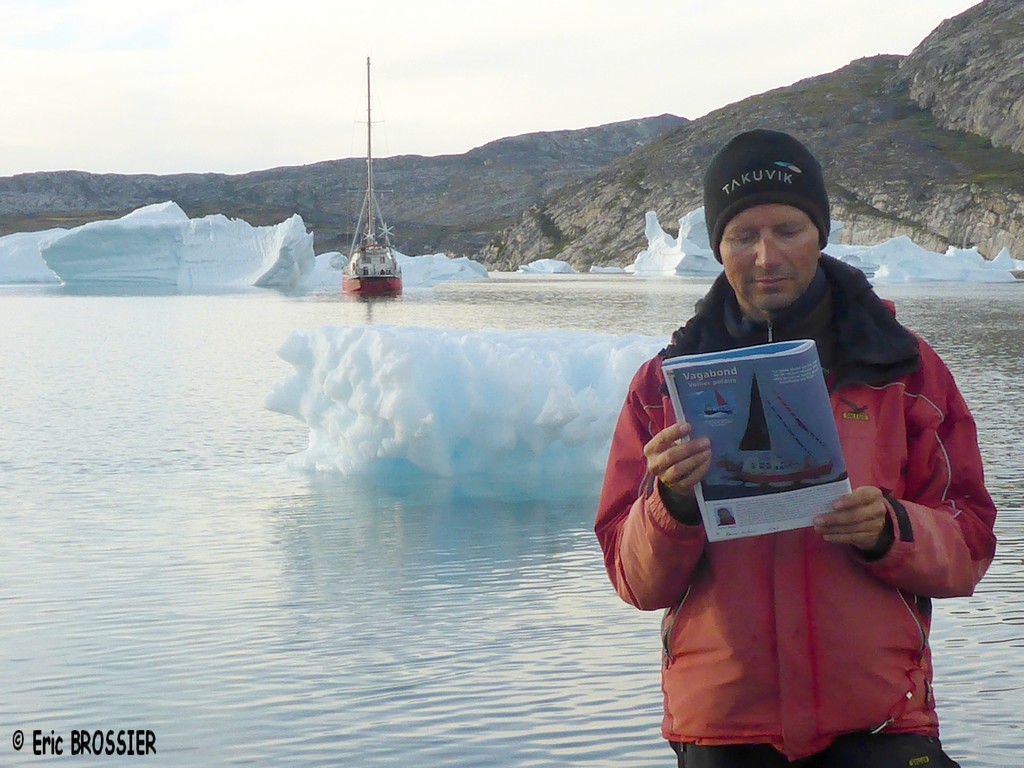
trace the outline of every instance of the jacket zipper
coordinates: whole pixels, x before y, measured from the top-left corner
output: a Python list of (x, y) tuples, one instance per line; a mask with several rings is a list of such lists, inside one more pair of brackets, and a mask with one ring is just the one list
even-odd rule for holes
[[(893, 722), (894, 722), (897, 716), (892, 715), (884, 722), (875, 728), (870, 730), (870, 734), (875, 735), (880, 733)], [(903, 697), (905, 701), (911, 700), (913, 695), (912, 691), (908, 691)]]
[[(664, 665), (666, 668), (674, 661), (674, 657), (671, 652), (671, 638), (682, 607), (686, 600), (692, 587), (692, 585), (686, 589), (686, 590), (677, 605), (673, 608), (667, 609), (662, 620), (662, 646)], [(671, 620), (666, 628), (665, 623), (671, 616)]]
[[(928, 646), (928, 635), (922, 623), (909, 604), (901, 591), (895, 590), (903, 603), (905, 608), (916, 625), (921, 637), (921, 645), (918, 653), (922, 655)], [(876, 735), (882, 731), (896, 719), (896, 715), (894, 713), (884, 722), (869, 732)], [(926, 679), (925, 684), (925, 702), (931, 704), (932, 693)], [(913, 696), (913, 689), (904, 694), (904, 701), (910, 701)]]

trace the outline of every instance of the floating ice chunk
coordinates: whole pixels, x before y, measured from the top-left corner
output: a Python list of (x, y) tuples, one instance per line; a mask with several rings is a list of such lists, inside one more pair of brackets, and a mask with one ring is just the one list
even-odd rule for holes
[(698, 208), (679, 220), (679, 236), (674, 238), (662, 229), (654, 211), (648, 211), (645, 217), (645, 234), (649, 245), (635, 257), (634, 262), (628, 270), (641, 276), (688, 275), (702, 276), (718, 274), (723, 269), (711, 250), (704, 222), (703, 208)]
[(442, 329), (374, 326), (353, 328), (330, 327), (292, 332), (278, 352), (296, 370), (278, 384), (265, 401), (269, 409), (296, 417), (309, 428), (309, 447), (288, 460), (297, 468), (359, 474), (400, 465), (443, 477), (477, 475), (490, 479), (505, 478), (514, 484), (533, 477), (557, 483), (585, 475), (590, 483), (603, 472), (613, 429), (629, 382), (637, 367), (665, 344), (662, 338), (558, 331), (472, 332)]
[(576, 274), (576, 270), (571, 265), (564, 261), (553, 259), (540, 259), (525, 265), (520, 265), (517, 271), (521, 273), (538, 274)]
[(246, 222), (217, 214), (191, 220), (176, 203), (167, 202), (144, 207), (115, 220), (92, 222), (62, 233), (40, 244), (40, 254), (47, 267), (65, 283), (71, 285), (108, 285), (169, 288), (185, 291), (255, 286), (291, 289), (297, 288), (314, 266), (313, 235), (307, 232), (300, 216), (295, 215), (275, 226), (253, 227)]

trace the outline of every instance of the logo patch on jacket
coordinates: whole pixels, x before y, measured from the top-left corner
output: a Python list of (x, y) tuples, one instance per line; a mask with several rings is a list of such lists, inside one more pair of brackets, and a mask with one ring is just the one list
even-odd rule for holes
[(845, 398), (839, 398), (848, 406), (849, 410), (842, 412), (842, 418), (845, 420), (868, 421), (870, 420), (867, 410), (867, 405), (859, 406)]

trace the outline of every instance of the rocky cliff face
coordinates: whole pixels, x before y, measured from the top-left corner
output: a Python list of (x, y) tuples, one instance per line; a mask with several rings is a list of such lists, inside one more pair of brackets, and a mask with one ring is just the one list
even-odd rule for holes
[(844, 68), (739, 102), (691, 123), (616, 162), (592, 180), (568, 188), (527, 212), (484, 251), (484, 259), (504, 268), (539, 258), (561, 258), (584, 270), (591, 265), (626, 265), (646, 243), (642, 236), (644, 211), (654, 210), (667, 232), (683, 214), (702, 204), (701, 174), (712, 154), (735, 133), (757, 126), (789, 131), (808, 144), (822, 162), (833, 203), (833, 217), (845, 222), (843, 242), (870, 243), (905, 233), (925, 247), (941, 251), (948, 245), (975, 245), (990, 258), (1005, 246), (1018, 258), (1024, 258), (1024, 157), (1017, 150), (1024, 128), (1020, 106), (1024, 91), (1024, 4), (1016, 0), (989, 0), (944, 23), (908, 57), (882, 56), (856, 61)]
[(930, 111), (938, 124), (951, 130), (968, 132), (987, 137), (995, 147), (1008, 147), (1018, 152), (1024, 152), (1024, 4), (1018, 0), (989, 0), (940, 25), (901, 63), (898, 82), (907, 88), (910, 98), (921, 107)]
[[(526, 208), (542, 200), (567, 183), (588, 177), (614, 160), (688, 121), (670, 114), (579, 130), (539, 133), (495, 141), (462, 155), (433, 157), (401, 156), (374, 160), (375, 186), (382, 191), (385, 214), (395, 232), (397, 245), (403, 252), (414, 254), (443, 251), (456, 255), (475, 253)], [(192, 217), (218, 212), (259, 225), (277, 223), (297, 212), (314, 232), (316, 251), (347, 250), (365, 187), (365, 159), (356, 158), (235, 175), (212, 174), (154, 175), (101, 175), (78, 172), (31, 173), (0, 179), (0, 234), (79, 224), (93, 220), (120, 216), (146, 204), (174, 200)]]

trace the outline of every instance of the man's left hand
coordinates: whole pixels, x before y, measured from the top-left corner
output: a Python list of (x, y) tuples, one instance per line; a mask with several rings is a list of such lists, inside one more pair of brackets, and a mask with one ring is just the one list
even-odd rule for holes
[(873, 486), (862, 486), (836, 500), (833, 504), (833, 511), (814, 517), (814, 530), (828, 542), (839, 544), (848, 544), (864, 551), (873, 551), (880, 543), (888, 514), (888, 506), (880, 489)]

